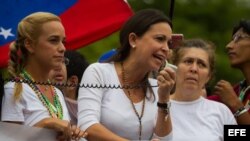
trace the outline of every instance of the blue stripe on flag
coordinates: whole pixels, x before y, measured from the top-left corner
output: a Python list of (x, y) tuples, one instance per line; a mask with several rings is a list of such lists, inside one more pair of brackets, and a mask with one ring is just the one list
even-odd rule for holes
[(18, 22), (23, 18), (31, 13), (39, 11), (44, 11), (54, 13), (54, 14), (59, 15), (65, 11), (77, 2), (77, 0), (2, 0), (0, 6), (0, 47), (5, 44), (10, 42), (14, 40), (15, 38), (16, 31)]

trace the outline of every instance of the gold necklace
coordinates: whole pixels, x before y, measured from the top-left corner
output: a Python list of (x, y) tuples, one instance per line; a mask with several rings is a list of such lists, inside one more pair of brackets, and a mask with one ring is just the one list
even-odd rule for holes
[[(142, 133), (142, 118), (144, 113), (145, 105), (145, 98), (144, 96), (143, 101), (141, 115), (139, 115), (138, 111), (136, 109), (134, 104), (132, 100), (131, 94), (129, 90), (131, 88), (127, 87), (126, 88), (128, 93), (128, 97), (132, 106), (133, 109), (138, 119), (139, 123), (139, 140), (141, 141)], [(123, 62), (121, 62), (122, 76), (122, 80), (125, 86), (129, 86), (127, 83), (125, 75), (125, 71), (124, 69)]]

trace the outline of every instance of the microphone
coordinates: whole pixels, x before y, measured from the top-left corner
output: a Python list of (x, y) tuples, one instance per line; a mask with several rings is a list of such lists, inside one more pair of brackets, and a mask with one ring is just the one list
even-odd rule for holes
[(169, 67), (175, 71), (177, 71), (177, 69), (178, 67), (172, 64), (168, 63), (167, 59), (165, 63), (165, 68), (168, 67)]

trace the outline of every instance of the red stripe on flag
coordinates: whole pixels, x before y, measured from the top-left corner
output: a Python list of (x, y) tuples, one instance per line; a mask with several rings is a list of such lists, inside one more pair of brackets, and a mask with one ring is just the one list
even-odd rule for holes
[[(67, 40), (66, 49), (77, 49), (107, 36), (111, 34), (116, 31), (118, 31), (123, 24), (133, 13), (128, 4), (122, 0), (80, 0), (62, 14), (60, 15), (61, 19), (66, 31)], [(0, 64), (0, 68), (6, 67), (8, 60), (9, 49), (8, 45), (5, 45), (0, 48), (1, 55)]]
[(1, 58), (0, 61), (0, 68), (6, 67), (8, 63), (9, 53), (9, 44), (7, 44), (5, 45), (0, 47)]
[(124, 0), (97, 0), (99, 1), (91, 0), (80, 0), (73, 6), (60, 16), (65, 27), (67, 37), (67, 41), (66, 48), (69, 49), (77, 49), (95, 41), (105, 37), (118, 30), (119, 30), (123, 23), (133, 14), (132, 11), (128, 5)]

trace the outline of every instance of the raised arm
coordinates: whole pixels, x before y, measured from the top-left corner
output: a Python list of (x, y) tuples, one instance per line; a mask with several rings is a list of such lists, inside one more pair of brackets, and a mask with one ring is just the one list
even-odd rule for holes
[[(156, 125), (155, 130), (156, 139), (157, 138), (168, 136), (170, 137), (167, 139), (171, 139), (171, 135), (172, 129), (171, 119), (169, 113), (170, 104), (169, 101), (170, 93), (175, 83), (175, 73), (172, 69), (168, 68), (166, 68), (160, 72), (157, 78), (159, 87), (158, 90), (158, 94), (159, 98), (157, 103), (158, 109), (158, 113)], [(167, 138), (163, 138), (165, 139)]]
[(244, 104), (239, 99), (234, 90), (231, 84), (228, 82), (224, 80), (222, 80), (218, 82), (215, 87), (215, 94), (216, 94), (220, 97), (221, 101), (229, 107), (232, 111), (236, 119), (238, 124), (250, 124), (250, 115), (248, 111), (249, 110), (246, 105), (245, 107)]

